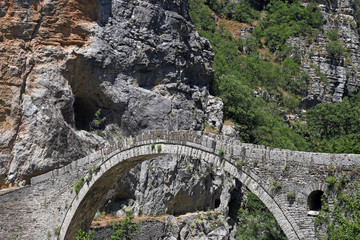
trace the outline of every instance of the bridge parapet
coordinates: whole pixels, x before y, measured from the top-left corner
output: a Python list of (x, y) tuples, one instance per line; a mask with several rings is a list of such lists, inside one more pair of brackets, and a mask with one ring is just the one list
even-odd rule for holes
[(131, 136), (113, 144), (84, 158), (75, 161), (58, 169), (49, 172), (32, 178), (30, 184), (35, 184), (39, 182), (45, 181), (74, 170), (79, 171), (79, 170), (86, 171), (94, 164), (99, 164), (121, 151), (144, 145), (163, 143), (182, 145), (193, 147), (216, 154), (223, 149), (225, 158), (232, 162), (243, 161), (254, 161), (258, 163), (269, 163), (280, 166), (287, 165), (288, 167), (293, 164), (318, 170), (320, 169), (324, 170), (333, 165), (339, 171), (350, 171), (354, 168), (360, 165), (360, 159), (359, 155), (353, 154), (338, 154), (318, 153), (295, 151), (272, 148), (253, 144), (243, 143), (236, 139), (227, 136), (193, 131), (180, 131), (152, 130), (140, 134), (133, 137)]

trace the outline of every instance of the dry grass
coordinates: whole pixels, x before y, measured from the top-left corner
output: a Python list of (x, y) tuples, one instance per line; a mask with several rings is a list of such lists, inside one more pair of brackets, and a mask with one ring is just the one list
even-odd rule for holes
[[(124, 220), (124, 218), (123, 217), (119, 217), (115, 215), (106, 215), (92, 221), (91, 226), (91, 228), (98, 228), (112, 225), (116, 222), (119, 222)], [(144, 216), (134, 217), (133, 222), (137, 222), (156, 221), (164, 223), (165, 223), (165, 217), (170, 215), (163, 215), (161, 216)], [(207, 213), (203, 211), (197, 211), (199, 212), (189, 213), (176, 217), (178, 224), (180, 224), (185, 220), (186, 220), (188, 216), (203, 214)]]
[(227, 119), (224, 123), (225, 126), (235, 126), (235, 125), (232, 121), (228, 120)]
[(205, 124), (205, 127), (204, 132), (216, 134), (218, 134), (218, 131), (211, 126), (207, 124)]
[[(101, 227), (110, 226), (117, 222), (120, 222), (124, 220), (124, 217), (120, 217), (115, 215), (106, 215), (94, 220), (96, 219), (93, 220), (91, 224), (91, 228), (97, 228)], [(164, 223), (165, 223), (165, 216), (155, 216), (157, 217), (149, 216), (141, 216), (137, 217), (134, 217), (133, 222), (137, 222), (154, 221), (158, 221)]]
[[(218, 26), (222, 26), (221, 25), (230, 32), (235, 39), (237, 39), (241, 37), (241, 32), (243, 28), (247, 29), (251, 28), (251, 26), (245, 23), (242, 23), (231, 20), (228, 20), (224, 18), (216, 17), (216, 22)], [(245, 32), (246, 34), (250, 36), (250, 32), (249, 34), (246, 30)]]

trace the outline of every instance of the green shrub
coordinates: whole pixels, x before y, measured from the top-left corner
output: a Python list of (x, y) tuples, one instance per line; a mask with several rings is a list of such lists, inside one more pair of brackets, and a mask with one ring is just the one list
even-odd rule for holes
[(54, 227), (53, 230), (56, 236), (60, 235), (60, 227)]
[(100, 164), (99, 166), (98, 166), (94, 164), (92, 167), (92, 171), (95, 173), (99, 172), (101, 168)]
[(336, 182), (336, 178), (332, 176), (328, 176), (330, 177), (327, 177), (326, 182), (329, 188), (331, 189), (335, 186)]
[(157, 151), (160, 152), (162, 151), (162, 146), (161, 145), (157, 145)]
[(340, 57), (342, 57), (345, 51), (345, 49), (340, 42), (336, 41), (332, 41), (326, 45), (326, 49), (331, 57), (334, 59), (340, 59)]
[(296, 196), (294, 192), (288, 192), (287, 195), (288, 200), (292, 200), (291, 201), (295, 200)]
[(281, 183), (280, 183), (277, 181), (273, 181), (271, 185), (270, 186), (270, 190), (272, 190), (276, 191), (281, 189), (282, 187)]
[(138, 227), (139, 229), (139, 223), (133, 223), (132, 221), (134, 217), (133, 214), (133, 212), (129, 211), (126, 213), (125, 219), (119, 223), (114, 223), (113, 226), (114, 233), (111, 237), (111, 240), (128, 240), (132, 239), (132, 234), (137, 233), (139, 232)]
[(255, 37), (251, 36), (249, 36), (245, 38), (244, 45), (243, 45), (246, 49), (246, 53), (248, 54), (255, 53), (257, 51), (258, 45), (258, 41)]
[(89, 174), (86, 179), (86, 182), (89, 183), (92, 179), (92, 174)]
[(357, 26), (356, 26), (359, 34), (360, 32), (360, 0), (352, 0), (352, 3), (354, 7), (355, 11), (354, 17), (357, 24)]
[(84, 179), (85, 180), (83, 177), (75, 184), (74, 189), (77, 194), (78, 194), (84, 183)]
[[(359, 214), (360, 204), (360, 193), (357, 181), (352, 185), (348, 185), (346, 189), (342, 190), (334, 191), (329, 192), (328, 198), (324, 192), (322, 199), (322, 206), (319, 215), (316, 219), (315, 223), (315, 228), (318, 233), (318, 238), (326, 240), (349, 239), (358, 239), (360, 232)], [(327, 198), (331, 199), (333, 207), (329, 209), (329, 204)]]
[(336, 167), (332, 165), (330, 165), (326, 168), (330, 171), (335, 171), (336, 169)]
[(92, 231), (88, 233), (84, 232), (86, 231), (80, 230), (75, 230), (76, 232), (76, 240), (97, 240), (95, 239), (97, 238), (93, 237), (94, 231)]
[(311, 2), (304, 8), (300, 6), (300, 1), (294, 1), (290, 3), (286, 1), (284, 2), (280, 0), (272, 0), (268, 6), (268, 13), (265, 19), (260, 24), (265, 40), (266, 45), (273, 51), (280, 50), (285, 44), (287, 39), (292, 36), (309, 35), (313, 34), (315, 29), (319, 29), (322, 25), (322, 15), (315, 2)]
[(229, 18), (239, 22), (242, 22), (250, 24), (255, 20), (259, 19), (260, 17), (260, 12), (253, 9), (248, 1), (249, 0), (244, 0), (237, 3), (230, 2), (226, 4), (223, 10), (224, 14)]
[(256, 240), (254, 239), (271, 240), (275, 239), (278, 240), (283, 240), (287, 239), (281, 228), (276, 220), (272, 214), (267, 208), (262, 201), (258, 198), (252, 193), (248, 192), (248, 196), (245, 202), (241, 206), (236, 216), (232, 216), (233, 219), (238, 219), (236, 239)]
[(337, 41), (338, 39), (338, 30), (336, 29), (332, 29), (328, 31), (327, 34), (329, 40), (332, 41)]
[[(106, 119), (106, 117), (101, 117), (101, 109), (98, 109), (96, 112), (94, 117), (90, 125), (90, 128), (91, 130), (99, 128), (105, 123)], [(98, 134), (99, 136), (103, 136), (103, 132), (102, 131), (98, 131)]]
[(223, 157), (225, 153), (223, 149), (220, 149), (218, 153), (218, 156)]

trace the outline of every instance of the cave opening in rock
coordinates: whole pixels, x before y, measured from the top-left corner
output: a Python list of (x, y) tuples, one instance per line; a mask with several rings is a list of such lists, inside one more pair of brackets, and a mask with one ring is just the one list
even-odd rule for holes
[(312, 211), (319, 211), (321, 208), (322, 204), (321, 200), (323, 193), (324, 192), (320, 190), (316, 190), (316, 191), (311, 192), (309, 196), (308, 197), (308, 201), (307, 199), (309, 210)]
[(84, 130), (89, 131), (91, 126), (91, 122), (93, 121), (96, 111), (97, 111), (94, 105), (88, 99), (84, 98), (75, 97), (74, 107), (75, 119), (75, 125), (78, 130)]
[(75, 126), (77, 130), (82, 130), (89, 131), (97, 129), (103, 129), (104, 127), (102, 123), (101, 126), (95, 126), (91, 124), (95, 119), (97, 110), (100, 110), (99, 118), (101, 117), (105, 117), (105, 111), (102, 111), (104, 102), (108, 102), (103, 95), (100, 88), (101, 80), (98, 75), (95, 74), (96, 66), (92, 62), (87, 60), (82, 56), (78, 56), (70, 60), (66, 63), (68, 71), (64, 71), (63, 74), (68, 81), (71, 87), (74, 97), (73, 109), (74, 113)]
[(217, 208), (219, 207), (221, 202), (220, 199), (215, 199), (214, 207)]

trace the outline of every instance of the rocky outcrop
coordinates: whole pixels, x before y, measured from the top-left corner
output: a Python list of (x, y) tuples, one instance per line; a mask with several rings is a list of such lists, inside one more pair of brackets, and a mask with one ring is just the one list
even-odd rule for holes
[[(210, 211), (206, 212), (202, 212), (184, 215), (176, 217), (169, 215), (164, 217), (164, 220), (149, 219), (145, 221), (139, 222), (139, 233), (132, 234), (132, 239), (141, 240), (161, 239), (164, 240), (192, 240), (196, 239), (209, 240), (226, 240), (235, 239), (235, 231), (236, 227), (232, 226), (228, 223), (229, 219), (227, 219), (218, 211)], [(99, 240), (107, 239), (114, 233), (110, 226), (93, 228), (95, 238)]]
[[(1, 91), (0, 112), (0, 184), (25, 180), (84, 156), (123, 135), (135, 134), (145, 129), (187, 129), (202, 130), (208, 117), (212, 119), (209, 123), (220, 130), (222, 119), (221, 108), (215, 107), (214, 114), (209, 108), (214, 102), (208, 92), (208, 85), (212, 78), (211, 64), (213, 56), (208, 41), (200, 37), (189, 20), (187, 1), (163, 1), (159, 0), (143, 1), (101, 0), (97, 1), (70, 0), (30, 1), (15, 0), (0, 4), (0, 52), (0, 87)], [(100, 109), (98, 119), (95, 113)], [(93, 120), (99, 120), (96, 125)]]
[[(296, 48), (296, 53), (302, 57), (302, 68), (310, 75), (307, 90), (302, 99), (303, 108), (307, 109), (321, 102), (341, 102), (344, 97), (357, 93), (360, 87), (360, 73), (359, 69), (360, 65), (359, 35), (357, 29), (357, 24), (354, 18), (355, 10), (351, 0), (346, 0), (342, 1), (338, 0), (326, 1), (318, 0), (318, 5), (323, 15), (324, 23), (320, 32), (313, 39), (303, 38), (293, 38), (288, 40), (288, 43)], [(327, 46), (331, 41), (328, 36), (328, 32), (332, 29), (338, 29), (338, 36), (337, 40), (345, 49), (344, 53), (337, 57), (333, 56), (327, 49)], [(305, 6), (308, 1), (302, 1)]]
[[(0, 4), (0, 91), (0, 185), (27, 181), (33, 176), (43, 173), (80, 158), (113, 142), (125, 135), (132, 135), (147, 129), (166, 129), (173, 130), (184, 129), (203, 130), (205, 125), (219, 132), (222, 128), (223, 117), (221, 100), (209, 95), (208, 87), (213, 75), (211, 67), (213, 55), (208, 41), (200, 37), (190, 22), (187, 1), (173, 0), (128, 1), (122, 0), (67, 0), (31, 1), (15, 0)], [(228, 212), (229, 192), (233, 187), (233, 180), (220, 174), (220, 170), (202, 161), (173, 156), (145, 162), (125, 176), (110, 193), (104, 209), (111, 211), (119, 210), (122, 203), (131, 205), (137, 215), (176, 214), (183, 214), (191, 211), (206, 210), (217, 208), (224, 214)], [(197, 235), (209, 234), (214, 239), (231, 231), (219, 225), (222, 229), (204, 228)], [(197, 233), (183, 226), (175, 235), (185, 235), (180, 239), (192, 239)]]
[(100, 143), (101, 139), (84, 132), (78, 132), (64, 120), (72, 107), (74, 99), (70, 85), (62, 75), (61, 70), (74, 49), (78, 49), (88, 43), (92, 30), (96, 25), (95, 21), (100, 19), (103, 5), (97, 5), (95, 0), (88, 3), (81, 1), (29, 1), (15, 0), (0, 4), (0, 52), (0, 89), (1, 93), (0, 108), (0, 184), (26, 179), (32, 176), (49, 170), (73, 159), (83, 156)]
[(108, 199), (100, 210), (110, 213), (116, 213), (121, 216), (123, 215), (122, 208), (122, 204), (131, 206), (134, 210), (135, 215), (155, 215), (168, 214), (177, 215), (184, 214), (188, 212), (205, 211), (213, 209), (227, 213), (228, 211), (228, 205), (231, 199), (230, 193), (235, 187), (235, 181), (221, 169), (216, 166), (211, 166), (204, 161), (177, 156), (172, 156), (169, 158), (160, 158), (144, 162), (139, 166), (133, 169), (124, 177), (118, 182), (116, 187), (109, 193)]

